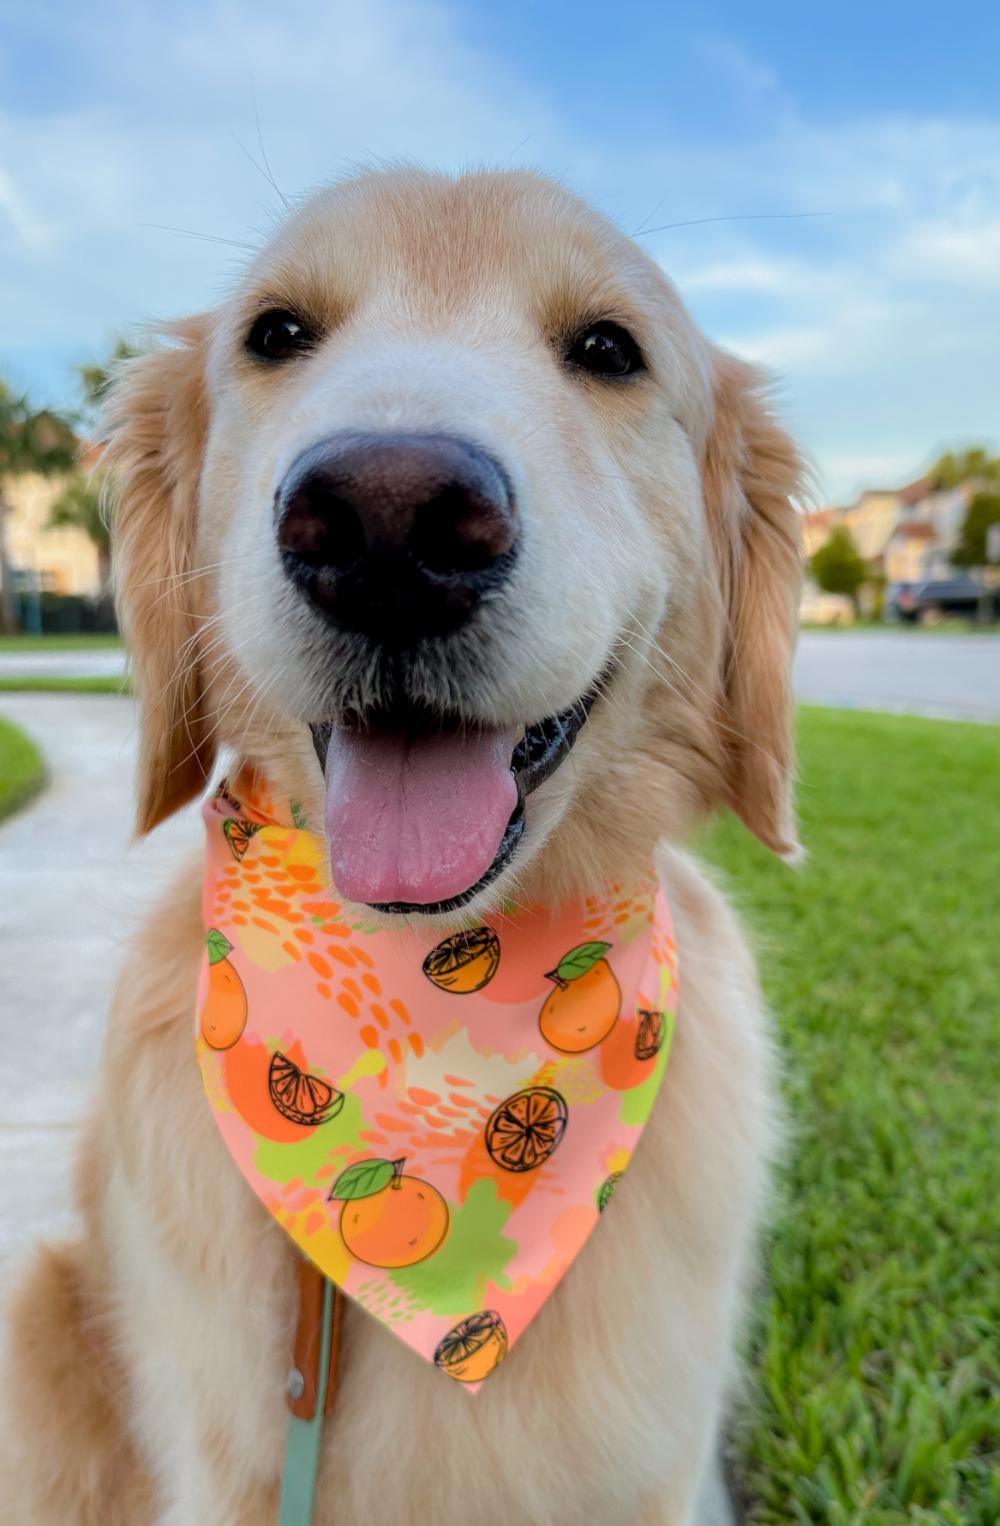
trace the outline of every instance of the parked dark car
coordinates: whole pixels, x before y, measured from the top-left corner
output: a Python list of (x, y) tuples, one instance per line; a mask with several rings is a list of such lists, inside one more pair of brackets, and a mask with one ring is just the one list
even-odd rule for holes
[(1000, 589), (986, 589), (970, 576), (921, 582), (891, 584), (886, 588), (885, 609), (886, 619), (914, 623), (931, 623), (944, 617), (965, 618), (971, 621), (984, 616), (991, 621), (1000, 618)]

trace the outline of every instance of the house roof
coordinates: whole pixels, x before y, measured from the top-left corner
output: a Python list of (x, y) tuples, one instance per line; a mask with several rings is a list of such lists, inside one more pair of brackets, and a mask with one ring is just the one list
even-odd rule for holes
[(909, 521), (897, 525), (896, 533), (907, 539), (920, 540), (930, 540), (935, 538), (935, 530), (932, 524), (926, 521)]
[(842, 514), (843, 510), (837, 507), (828, 507), (805, 513), (803, 517), (804, 521), (808, 526), (820, 529), (831, 523)]
[(932, 487), (929, 479), (922, 478), (903, 487), (898, 490), (899, 499), (905, 506), (911, 506), (927, 496)]

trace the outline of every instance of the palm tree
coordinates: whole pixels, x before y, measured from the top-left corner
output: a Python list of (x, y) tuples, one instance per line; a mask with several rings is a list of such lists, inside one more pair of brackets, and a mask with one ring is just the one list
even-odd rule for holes
[(78, 374), (83, 395), (84, 409), (91, 424), (98, 422), (110, 387), (121, 364), (135, 357), (141, 352), (127, 341), (118, 337), (107, 361), (79, 367)]
[[(88, 471), (79, 470), (69, 479), (64, 490), (50, 510), (48, 528), (72, 527), (80, 530), (89, 537), (97, 550), (100, 590), (106, 593), (110, 580), (111, 547), (109, 527), (102, 509), (104, 490), (103, 476), (97, 468)], [(83, 400), (82, 416), (87, 423), (99, 430), (101, 411), (117, 367), (124, 361), (134, 358), (138, 351), (119, 337), (107, 361), (79, 367), (78, 374)]]
[(6, 542), (6, 521), (9, 510), (4, 491), (9, 479), (20, 474), (32, 472), (46, 476), (57, 475), (72, 469), (76, 461), (77, 440), (68, 421), (51, 409), (34, 410), (24, 395), (15, 395), (4, 381), (0, 380), (0, 631), (11, 632), (18, 628), (18, 610)]

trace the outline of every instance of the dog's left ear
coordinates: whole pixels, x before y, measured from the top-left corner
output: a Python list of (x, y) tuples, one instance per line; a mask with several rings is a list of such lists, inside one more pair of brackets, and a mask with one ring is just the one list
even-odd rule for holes
[(208, 421), (204, 371), (210, 320), (198, 316), (173, 325), (164, 332), (170, 342), (121, 365), (105, 410), (107, 441), (105, 456), (111, 491), (112, 546), (117, 607), (130, 655), (141, 715), (138, 777), (137, 828), (145, 834), (203, 789), (214, 762), (214, 743), (204, 710), (194, 580), (198, 490)]
[(803, 466), (795, 448), (766, 405), (763, 381), (753, 369), (718, 351), (715, 355), (715, 414), (703, 460), (703, 484), (728, 621), (721, 680), (719, 728), (727, 803), (765, 845), (789, 861), (800, 856), (793, 804), (794, 753), (791, 666), (797, 632), (802, 573), (799, 513), (792, 502), (802, 486)]

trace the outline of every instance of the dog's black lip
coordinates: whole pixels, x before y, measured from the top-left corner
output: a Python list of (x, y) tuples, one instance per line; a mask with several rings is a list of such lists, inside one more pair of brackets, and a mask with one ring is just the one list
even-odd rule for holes
[[(526, 798), (554, 773), (572, 748), (599, 694), (600, 685), (596, 685), (566, 709), (527, 728), (514, 749), (511, 762), (518, 794), (517, 805), (509, 820), (494, 860), (481, 878), (460, 894), (437, 903), (366, 903), (374, 910), (385, 913), (435, 915), (460, 909), (498, 878), (511, 862), (524, 831)], [(334, 722), (310, 723), (314, 747), (323, 772)]]

